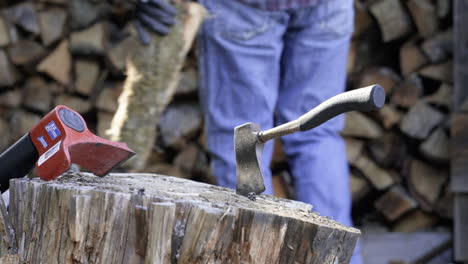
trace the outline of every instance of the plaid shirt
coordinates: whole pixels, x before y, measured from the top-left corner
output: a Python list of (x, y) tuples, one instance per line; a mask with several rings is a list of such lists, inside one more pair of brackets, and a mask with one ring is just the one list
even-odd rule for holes
[[(273, 11), (288, 9), (299, 8), (313, 5), (317, 3), (323, 1), (321, 0), (237, 0), (251, 6), (261, 9)], [(222, 1), (235, 1), (233, 0), (219, 0)]]

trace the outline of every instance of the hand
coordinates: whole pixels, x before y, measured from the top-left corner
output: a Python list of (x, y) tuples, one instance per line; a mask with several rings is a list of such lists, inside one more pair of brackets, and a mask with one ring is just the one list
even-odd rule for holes
[(135, 15), (135, 26), (140, 40), (144, 45), (148, 45), (151, 40), (148, 29), (156, 33), (164, 36), (169, 33), (170, 27), (174, 25), (176, 21), (177, 9), (172, 5), (165, 0), (137, 0), (136, 10)]

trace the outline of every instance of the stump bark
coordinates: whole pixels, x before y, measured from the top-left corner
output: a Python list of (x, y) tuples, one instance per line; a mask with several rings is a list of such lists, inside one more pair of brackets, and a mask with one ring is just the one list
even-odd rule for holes
[(299, 202), (261, 195), (253, 201), (236, 194), (233, 190), (173, 177), (148, 174), (113, 174), (100, 178), (87, 173), (69, 173), (49, 183), (38, 179), (16, 179), (11, 181), (9, 215), (18, 246), (18, 254), (7, 258), (19, 258), (21, 263), (235, 263), (348, 263), (360, 234), (359, 230), (347, 227), (310, 211), (312, 206)]

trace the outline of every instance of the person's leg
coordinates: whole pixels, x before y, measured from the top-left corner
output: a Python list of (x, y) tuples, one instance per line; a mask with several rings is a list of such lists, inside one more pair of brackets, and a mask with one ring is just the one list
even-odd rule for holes
[[(211, 165), (219, 185), (232, 188), (236, 188), (236, 178), (234, 144), (234, 127), (249, 122), (259, 123), (263, 129), (273, 127), (273, 116), (276, 103), (279, 84), (279, 67), (282, 48), (282, 37), (285, 30), (284, 23), (281, 23), (280, 14), (261, 10), (250, 7), (235, 1), (201, 0), (200, 2), (209, 10), (210, 16), (205, 22), (202, 28), (199, 39), (199, 68), (201, 79), (200, 99), (204, 110), (208, 143), (213, 158)], [(266, 193), (272, 194), (271, 174), (269, 164), (272, 153), (272, 144), (268, 143), (265, 147), (263, 154), (263, 172), (265, 177)]]
[[(344, 91), (346, 74), (346, 62), (350, 39), (353, 27), (353, 9), (351, 0), (330, 0), (313, 7), (291, 11), (291, 18), (288, 30), (285, 36), (285, 45), (282, 59), (281, 84), (278, 102), (277, 124), (281, 124), (297, 118), (327, 99)], [(310, 131), (293, 134), (282, 138), (283, 148), (289, 160), (291, 171), (295, 184), (297, 199), (313, 205), (313, 210), (348, 226), (352, 225), (350, 212), (351, 206), (351, 198), (349, 186), (349, 174), (344, 142), (339, 133), (343, 126), (343, 116), (339, 116)], [(361, 263), (360, 256), (354, 256), (351, 263)]]

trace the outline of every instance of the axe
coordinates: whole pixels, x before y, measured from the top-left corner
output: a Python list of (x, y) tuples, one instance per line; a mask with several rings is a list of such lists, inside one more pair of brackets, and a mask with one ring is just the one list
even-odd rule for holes
[(236, 127), (234, 131), (234, 136), (236, 163), (236, 169), (237, 179), (236, 192), (241, 195), (254, 199), (255, 195), (262, 193), (265, 189), (261, 168), (261, 159), (264, 143), (269, 140), (300, 131), (307, 131), (320, 125), (332, 118), (340, 114), (351, 111), (367, 111), (376, 109), (382, 107), (385, 102), (385, 93), (383, 88), (379, 85), (373, 85), (340, 94), (329, 99), (319, 105), (297, 119), (276, 127), (264, 131), (260, 131), (260, 126), (255, 123), (247, 123)]
[(13, 145), (0, 155), (0, 191), (3, 192), (9, 188), (9, 180), (13, 178), (19, 178), (25, 176), (36, 165), (36, 172), (39, 177), (44, 180), (53, 180), (68, 170), (72, 163), (80, 165), (98, 176), (104, 176), (111, 170), (135, 154), (125, 143), (119, 143), (110, 141), (97, 136), (89, 131), (83, 118), (75, 111), (65, 106), (59, 105), (39, 121), (30, 132), (25, 135)]

